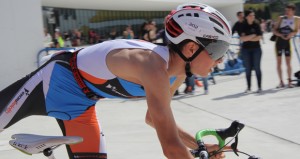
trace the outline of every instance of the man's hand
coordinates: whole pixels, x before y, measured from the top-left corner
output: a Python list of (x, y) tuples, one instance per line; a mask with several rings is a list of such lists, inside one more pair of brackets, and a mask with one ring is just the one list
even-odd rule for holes
[[(211, 154), (215, 151), (219, 150), (219, 146), (215, 144), (214, 145), (210, 145), (206, 144), (207, 152), (208, 150), (209, 154)], [(210, 159), (223, 159), (225, 158), (225, 154), (224, 153), (220, 153), (218, 154), (217, 154), (213, 156), (210, 157)], [(226, 150), (231, 149), (231, 147), (229, 146), (227, 146), (222, 149)]]
[(287, 40), (291, 39), (294, 35), (295, 33), (292, 32), (291, 34), (290, 32), (286, 38), (286, 40)]
[(279, 38), (280, 37), (285, 40), (289, 40), (290, 39), (288, 34), (288, 36), (286, 36), (282, 35), (284, 34), (279, 34)]

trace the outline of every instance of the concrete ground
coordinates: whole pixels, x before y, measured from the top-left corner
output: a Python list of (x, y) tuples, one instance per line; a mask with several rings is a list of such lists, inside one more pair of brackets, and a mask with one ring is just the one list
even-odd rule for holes
[[(203, 94), (203, 88), (197, 88), (195, 94), (191, 95), (187, 95), (183, 94), (176, 96), (172, 102), (172, 106), (177, 123), (193, 135), (199, 130), (206, 128), (227, 128), (233, 120), (238, 120), (246, 124), (245, 128), (240, 132), (238, 149), (253, 155), (259, 156), (265, 159), (300, 158), (300, 128), (299, 124), (300, 118), (300, 87), (295, 88), (275, 89), (278, 82), (274, 52), (274, 43), (269, 41), (270, 34), (265, 35), (265, 44), (262, 44), (263, 52), (262, 62), (263, 84), (263, 92), (259, 94), (254, 93), (246, 94), (243, 93), (246, 87), (245, 74), (230, 76), (219, 76), (215, 77), (217, 83), (214, 85), (210, 83), (208, 96)], [(158, 140), (155, 131), (144, 123), (144, 118), (147, 107), (144, 99), (132, 100), (106, 99), (98, 102), (97, 106), (98, 112), (106, 138), (108, 154), (110, 159), (118, 159), (122, 158), (129, 159), (163, 159), (164, 157)], [(0, 159), (42, 159), (43, 155), (38, 155), (28, 156), (12, 148), (8, 143), (12, 134), (19, 133), (31, 133), (43, 135), (61, 135), (60, 131), (54, 119), (45, 117), (33, 116), (35, 117), (29, 117), (14, 125), (0, 134)], [(58, 159), (67, 159), (64, 147), (60, 147), (55, 152)], [(300, 66), (295, 55), (292, 60), (293, 73), (299, 70)], [(255, 73), (253, 73), (253, 91), (257, 89), (256, 84)], [(227, 158), (233, 159), (238, 158), (232, 153), (227, 153)], [(215, 139), (209, 137), (205, 140), (207, 143), (216, 142)], [(285, 64), (283, 65), (284, 75), (286, 80)], [(246, 156), (240, 155), (240, 159), (246, 159)], [(180, 88), (181, 93), (184, 88), (184, 84)]]

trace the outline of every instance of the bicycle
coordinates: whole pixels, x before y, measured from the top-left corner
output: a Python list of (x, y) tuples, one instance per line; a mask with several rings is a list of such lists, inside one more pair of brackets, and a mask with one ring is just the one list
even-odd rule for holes
[[(240, 131), (244, 128), (244, 124), (237, 121), (233, 121), (229, 128), (221, 129), (207, 129), (201, 130), (196, 133), (196, 140), (198, 145), (198, 149), (190, 151), (195, 158), (204, 159), (209, 159), (210, 157), (223, 152), (234, 152), (239, 157), (238, 153), (241, 153), (249, 157), (248, 159), (261, 159), (261, 158), (253, 156), (241, 151), (237, 150), (238, 140), (238, 135)], [(43, 153), (49, 159), (55, 159), (54, 152), (55, 149), (62, 145), (67, 144), (69, 145), (79, 143), (83, 141), (82, 137), (74, 136), (45, 136), (29, 134), (14, 134), (9, 142), (10, 145), (15, 148), (26, 154), (32, 155), (33, 154)], [(217, 138), (219, 145), (220, 149), (209, 154), (202, 139), (203, 137), (211, 135)], [(223, 150), (224, 147), (230, 143), (235, 138), (235, 142), (231, 146), (232, 150)], [(225, 144), (225, 140), (230, 137), (233, 137), (230, 141)]]

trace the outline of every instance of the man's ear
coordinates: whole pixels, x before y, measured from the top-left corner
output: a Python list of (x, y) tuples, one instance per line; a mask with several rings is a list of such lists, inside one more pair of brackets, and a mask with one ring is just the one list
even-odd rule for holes
[(194, 42), (188, 42), (185, 46), (184, 48), (186, 53), (186, 57), (190, 57), (197, 51), (198, 47), (196, 43)]

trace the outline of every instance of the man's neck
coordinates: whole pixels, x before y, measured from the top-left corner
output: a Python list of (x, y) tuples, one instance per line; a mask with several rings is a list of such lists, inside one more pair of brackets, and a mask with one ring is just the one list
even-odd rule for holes
[(287, 15), (285, 16), (289, 19), (291, 19), (295, 16), (293, 15)]
[(170, 76), (185, 75), (185, 70), (184, 72), (185, 64), (184, 60), (180, 58), (178, 54), (172, 51), (174, 53), (170, 53), (169, 60), (168, 72)]

